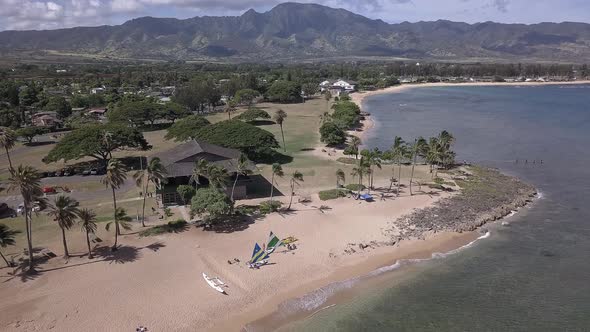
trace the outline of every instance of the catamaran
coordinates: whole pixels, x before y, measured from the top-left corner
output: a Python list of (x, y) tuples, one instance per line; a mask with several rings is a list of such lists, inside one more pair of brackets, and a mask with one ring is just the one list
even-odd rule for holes
[(227, 287), (227, 285), (217, 277), (213, 278), (212, 278), (206, 275), (208, 274), (202, 273), (203, 277), (205, 280), (212, 288), (221, 293), (226, 294), (224, 287)]
[(256, 243), (253, 252), (251, 260), (248, 263), (250, 268), (258, 268), (264, 265), (268, 264), (268, 259), (270, 255), (269, 253), (261, 248), (258, 243)]

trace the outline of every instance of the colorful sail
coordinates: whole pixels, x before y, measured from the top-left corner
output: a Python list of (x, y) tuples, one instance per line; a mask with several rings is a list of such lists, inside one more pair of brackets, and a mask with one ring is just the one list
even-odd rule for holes
[(272, 232), (270, 232), (269, 239), (266, 251), (270, 253), (271, 253), (277, 248), (283, 244), (281, 240)]
[(250, 261), (250, 264), (254, 264), (264, 260), (268, 258), (268, 254), (263, 250), (261, 248), (258, 244), (259, 243), (256, 243), (254, 249), (252, 257)]

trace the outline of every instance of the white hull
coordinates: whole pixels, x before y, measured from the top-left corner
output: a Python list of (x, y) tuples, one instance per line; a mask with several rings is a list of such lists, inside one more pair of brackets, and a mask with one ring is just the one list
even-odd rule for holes
[(208, 277), (205, 273), (202, 273), (203, 277), (205, 280), (212, 288), (221, 293), (225, 293), (225, 290), (221, 287), (225, 285), (217, 278), (212, 278)]

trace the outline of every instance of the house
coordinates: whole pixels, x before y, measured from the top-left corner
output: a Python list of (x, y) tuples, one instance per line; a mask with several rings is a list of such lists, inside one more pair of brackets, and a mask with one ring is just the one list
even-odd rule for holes
[(107, 111), (107, 109), (105, 108), (93, 108), (88, 111), (87, 114), (89, 116), (96, 119), (104, 119), (106, 115)]
[(320, 83), (320, 91), (323, 92), (328, 91), (334, 96), (339, 96), (343, 93), (350, 93), (356, 91), (356, 87), (359, 83), (352, 81), (347, 81), (341, 79), (334, 81), (327, 80)]
[(33, 126), (42, 127), (61, 127), (61, 126), (63, 122), (62, 121), (58, 119), (57, 114), (56, 112), (38, 112), (40, 113), (33, 114), (31, 117), (31, 122)]
[[(178, 186), (183, 185), (189, 185), (190, 180), (196, 162), (200, 160), (206, 160), (212, 165), (216, 165), (225, 168), (230, 176), (231, 184), (225, 192), (229, 195), (231, 194), (232, 186), (236, 176), (237, 166), (241, 153), (239, 150), (231, 149), (195, 140), (192, 140), (175, 147), (167, 151), (153, 156), (159, 158), (166, 169), (168, 173), (166, 183), (158, 186), (156, 193), (158, 201), (165, 205), (182, 204), (181, 198), (177, 191)], [(234, 199), (242, 199), (248, 197), (248, 186), (251, 182), (251, 178), (245, 175), (240, 175), (234, 191)], [(204, 177), (199, 177), (199, 186), (208, 186), (208, 180)], [(248, 161), (248, 167), (251, 171), (255, 169), (254, 163)]]

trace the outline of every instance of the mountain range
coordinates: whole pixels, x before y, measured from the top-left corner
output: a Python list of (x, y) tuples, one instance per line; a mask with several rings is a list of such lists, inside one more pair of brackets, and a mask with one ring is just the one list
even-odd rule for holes
[(82, 27), (55, 30), (33, 31), (0, 31), (0, 50), (3, 54), (36, 51), (60, 54), (124, 58), (174, 60), (201, 60), (224, 59), (228, 61), (325, 59), (341, 57), (367, 57), (484, 61), (538, 61), (585, 62), (590, 59), (590, 24), (578, 23), (503, 24), (490, 22), (472, 24), (444, 21), (390, 24), (383, 21), (370, 19), (343, 9), (337, 9), (314, 4), (284, 3), (263, 14), (250, 9), (241, 16), (227, 17), (197, 17), (185, 19), (142, 17), (114, 26)]

